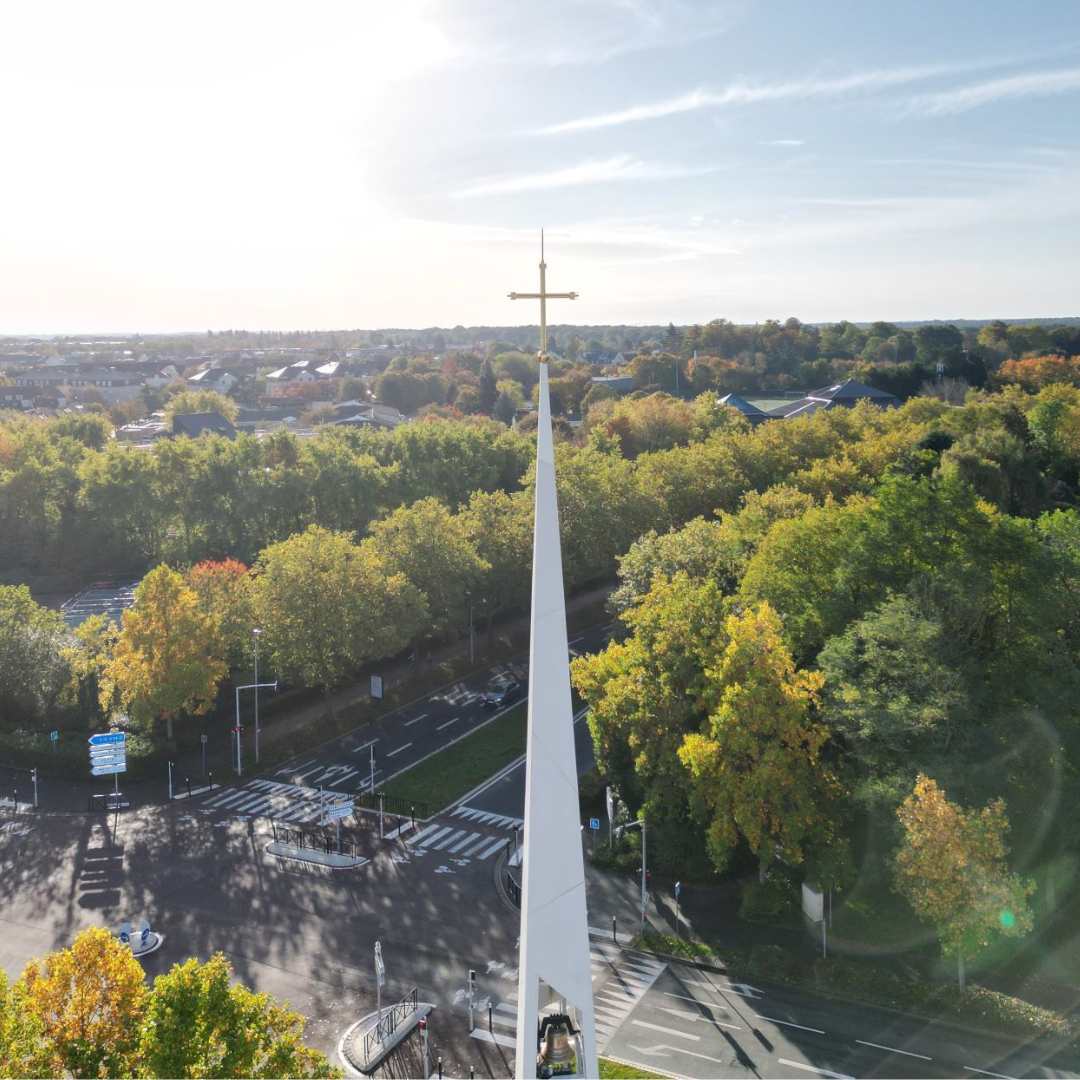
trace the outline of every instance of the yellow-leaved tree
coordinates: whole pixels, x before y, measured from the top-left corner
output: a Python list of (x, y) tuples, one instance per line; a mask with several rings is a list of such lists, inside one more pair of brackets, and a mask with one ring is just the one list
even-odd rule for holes
[(1031, 930), (1033, 922), (1028, 900), (1035, 890), (1035, 883), (1009, 871), (1005, 838), (1009, 827), (1003, 800), (998, 798), (979, 810), (968, 810), (950, 801), (935, 781), (920, 773), (912, 792), (896, 811), (905, 834), (894, 860), (895, 885), (921, 919), (934, 924), (944, 955), (957, 957), (959, 987), (965, 988), (965, 962), (987, 947), (996, 935), (1019, 936)]
[(180, 574), (163, 564), (148, 573), (136, 589), (133, 607), (123, 612), (122, 629), (105, 672), (105, 682), (114, 686), (132, 718), (145, 724), (162, 717), (166, 722), (168, 740), (173, 740), (173, 720), (182, 713), (201, 715), (213, 704), (219, 683), (227, 671), (217, 620), (203, 608), (195, 591), (186, 584)]
[(725, 620), (726, 645), (716, 668), (705, 673), (718, 685), (719, 700), (700, 732), (686, 735), (677, 753), (689, 771), (696, 798), (708, 815), (708, 843), (715, 865), (723, 868), (741, 836), (758, 859), (763, 879), (771, 861), (779, 855), (789, 865), (803, 862), (808, 846), (827, 843), (832, 827), (828, 806), (837, 793), (838, 783), (820, 757), (828, 732), (811, 714), (823, 681), (817, 672), (797, 671), (781, 635), (781, 621), (767, 601)]

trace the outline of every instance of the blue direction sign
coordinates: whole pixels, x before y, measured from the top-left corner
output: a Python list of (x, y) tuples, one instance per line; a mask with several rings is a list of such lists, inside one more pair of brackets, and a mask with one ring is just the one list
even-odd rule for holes
[(338, 820), (349, 816), (353, 813), (354, 805), (352, 801), (345, 803), (331, 805), (326, 808), (325, 814), (326, 820)]
[(90, 758), (90, 763), (92, 767), (102, 766), (116, 764), (126, 764), (126, 755), (122, 754), (111, 754), (107, 755), (96, 755)]
[(94, 765), (91, 769), (92, 776), (100, 776), (118, 774), (126, 771), (126, 762), (119, 762), (117, 763), (98, 765)]
[(51, 742), (55, 743), (59, 741), (60, 735), (59, 730), (55, 730), (50, 731), (49, 738)]
[(98, 733), (89, 737), (88, 742), (92, 747), (106, 746), (112, 744), (125, 744), (126, 740), (126, 733), (122, 732), (108, 732), (106, 733)]
[(597, 831), (600, 829), (600, 819), (596, 818), (589, 818), (589, 826), (590, 830)]

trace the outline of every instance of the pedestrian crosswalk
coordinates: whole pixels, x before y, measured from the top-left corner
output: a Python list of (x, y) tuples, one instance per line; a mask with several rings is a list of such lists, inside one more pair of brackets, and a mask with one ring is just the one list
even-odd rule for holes
[[(590, 930), (590, 956), (592, 969), (596, 1034), (598, 1053), (603, 1053), (610, 1039), (666, 967), (666, 962), (638, 953), (629, 953), (610, 942), (601, 939)], [(517, 993), (512, 991), (502, 1001), (484, 1000), (477, 1020), (479, 1024), (470, 1034), (475, 1039), (512, 1049), (516, 1043)]]
[(453, 810), (453, 816), (469, 821), (474, 824), (515, 830), (524, 824), (522, 818), (492, 813), (464, 806)]
[(451, 825), (443, 825), (438, 822), (425, 827), (405, 842), (419, 856), (432, 850), (461, 858), (476, 858), (482, 862), (507, 846), (508, 840), (505, 836), (494, 837), (489, 833), (478, 833), (467, 829), (455, 828)]
[(203, 807), (210, 810), (220, 810), (241, 816), (273, 818), (277, 821), (298, 824), (321, 824), (327, 806), (341, 800), (342, 796), (339, 792), (257, 778), (240, 788), (222, 789), (205, 800)]

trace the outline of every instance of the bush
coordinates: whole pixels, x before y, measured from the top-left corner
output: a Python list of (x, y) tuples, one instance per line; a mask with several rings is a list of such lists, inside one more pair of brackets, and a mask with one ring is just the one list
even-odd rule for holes
[(740, 917), (748, 921), (767, 922), (773, 923), (786, 921), (798, 910), (798, 894), (792, 881), (783, 872), (774, 872), (763, 882), (756, 880), (748, 882), (743, 886), (739, 912)]

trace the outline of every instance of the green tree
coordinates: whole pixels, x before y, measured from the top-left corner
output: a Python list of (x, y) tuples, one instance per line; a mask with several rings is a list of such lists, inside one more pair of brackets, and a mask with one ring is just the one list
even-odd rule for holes
[(334, 1077), (342, 1074), (331, 1066), (323, 1054), (301, 1044), (305, 1018), (271, 999), (232, 981), (232, 971), (225, 957), (219, 952), (204, 964), (193, 958), (156, 977), (146, 1003), (139, 1046), (140, 1074), (153, 1077), (221, 1077), (225, 1078)]
[(203, 715), (215, 701), (217, 687), (227, 672), (217, 619), (202, 608), (198, 595), (184, 581), (182, 576), (164, 564), (147, 573), (135, 591), (133, 606), (122, 613), (122, 627), (104, 676), (115, 688), (132, 718), (145, 724), (162, 717), (166, 722), (166, 738), (172, 741), (174, 720), (182, 714)]
[(255, 626), (252, 581), (246, 566), (234, 558), (219, 561), (203, 560), (185, 573), (185, 581), (198, 597), (202, 611), (212, 619), (216, 627), (218, 640), (215, 650), (226, 660), (231, 670), (247, 670), (253, 654), (252, 631)]
[(88, 449), (96, 451), (103, 449), (113, 434), (113, 427), (108, 418), (99, 414), (82, 411), (64, 413), (49, 422), (49, 434), (52, 439), (71, 438)]
[(41, 720), (56, 702), (68, 681), (70, 674), (63, 652), (67, 630), (61, 614), (36, 604), (26, 586), (0, 586), (0, 722), (7, 724)]
[(346, 535), (313, 526), (263, 550), (254, 567), (254, 608), (273, 668), (284, 679), (327, 690), (344, 680), (365, 661), (394, 654), (413, 638), (426, 619), (426, 600), (404, 575), (385, 563), (371, 544), (357, 545)]
[(5, 1080), (21, 1080), (25, 1077), (59, 1077), (63, 1075), (61, 1063), (51, 1051), (46, 1038), (44, 1024), (26, 1008), (22, 996), (9, 982), (5, 972), (0, 969), (0, 1079)]
[(741, 836), (759, 860), (762, 880), (772, 860), (779, 855), (789, 864), (802, 862), (808, 845), (821, 842), (831, 833), (828, 805), (837, 792), (837, 782), (820, 754), (828, 736), (825, 727), (813, 718), (823, 678), (815, 672), (797, 671), (781, 636), (780, 619), (767, 603), (728, 617), (725, 626), (727, 644), (717, 666), (708, 673), (718, 688), (718, 701), (701, 733), (687, 734), (677, 754), (690, 773), (694, 802), (708, 819), (707, 835), (710, 854), (718, 869), (725, 868)]
[(467, 613), (467, 593), (479, 590), (489, 565), (478, 553), (464, 520), (454, 515), (436, 498), (427, 498), (396, 510), (372, 526), (369, 544), (390, 570), (403, 575), (426, 596), (430, 633), (435, 636), (464, 629)]
[(166, 405), (165, 414), (166, 422), (171, 425), (174, 417), (178, 415), (205, 413), (217, 413), (231, 422), (235, 422), (239, 412), (239, 406), (233, 399), (216, 391), (205, 389), (189, 389), (180, 392), (171, 397)]
[(481, 372), (478, 390), (479, 394), (479, 411), (489, 415), (493, 414), (498, 394), (495, 374), (490, 360), (485, 360)]
[(897, 811), (904, 837), (895, 857), (894, 869), (896, 888), (908, 901), (917, 915), (935, 927), (944, 955), (957, 957), (959, 986), (965, 986), (965, 960), (979, 955), (998, 934), (1016, 938), (1032, 929), (1033, 921), (1028, 901), (1035, 890), (1035, 883), (1008, 871), (1006, 838), (1009, 827), (1003, 800), (997, 798), (979, 810), (967, 810), (951, 802), (933, 779), (919, 774), (912, 792)]
[(513, 396), (504, 388), (499, 394), (492, 411), (492, 415), (501, 422), (508, 425), (513, 422), (518, 405)]

